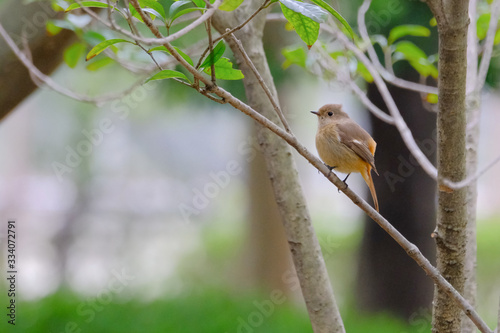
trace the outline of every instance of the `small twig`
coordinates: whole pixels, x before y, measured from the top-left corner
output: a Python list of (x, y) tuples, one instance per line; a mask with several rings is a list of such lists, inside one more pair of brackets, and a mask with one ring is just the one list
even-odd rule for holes
[(259, 83), (265, 92), (269, 99), (275, 111), (279, 117), (285, 129), (288, 133), (292, 133), (287, 121), (278, 103), (264, 81), (264, 80), (250, 58), (244, 49), (241, 43), (235, 36), (232, 32), (228, 36), (234, 41), (239, 51), (242, 55), (245, 61), (252, 71), (256, 77)]
[[(335, 78), (340, 82), (348, 85), (353, 93), (358, 96), (360, 100), (374, 116), (387, 123), (394, 126), (394, 118), (374, 105), (366, 95), (351, 77), (346, 78), (343, 76), (339, 75), (340, 71), (337, 64), (333, 58), (329, 56), (324, 48), (320, 46), (313, 46), (313, 51), (319, 53), (320, 57), (319, 56), (318, 62), (321, 68), (330, 72), (332, 71), (337, 74)], [(326, 61), (325, 65), (322, 61)]]
[[(336, 31), (334, 31), (339, 41), (346, 46), (346, 48), (353, 52), (356, 57), (363, 63), (372, 76), (377, 87), (388, 109), (394, 120), (394, 124), (400, 133), (401, 137), (412, 154), (427, 174), (434, 179), (437, 179), (437, 170), (418, 146), (411, 132), (403, 118), (386, 84), (373, 64), (360, 49), (347, 39), (343, 33)], [(361, 32), (361, 27), (359, 32), (363, 35)]]
[[(270, 0), (265, 0), (263, 4), (248, 18), (245, 21), (234, 28), (231, 29), (215, 39), (212, 43), (216, 43), (224, 38), (230, 34), (235, 32), (241, 29), (242, 28), (249, 22), (261, 11), (269, 5)], [(195, 67), (198, 68), (201, 63), (201, 60), (205, 55), (208, 51), (208, 47), (207, 47), (202, 54), (200, 58), (200, 63)]]
[(365, 0), (358, 10), (358, 21), (359, 31), (364, 43), (366, 44), (369, 57), (371, 61), (377, 70), (382, 76), (385, 80), (396, 86), (406, 89), (414, 91), (428, 93), (437, 94), (437, 88), (401, 79), (390, 73), (382, 66), (379, 60), (375, 50), (372, 44), (368, 34), (365, 20), (365, 16), (371, 4), (371, 0)]
[[(211, 79), (213, 84), (215, 85), (216, 83), (215, 69), (213, 49), (213, 45), (211, 27), (211, 18), (208, 18), (206, 22), (205, 23), (208, 36), (210, 62), (211, 66)], [(207, 1), (208, 2), (207, 7), (209, 4), (209, 2)]]
[(392, 53), (390, 47), (386, 47), (384, 51), (384, 57), (385, 67), (386, 69), (389, 73), (390, 74), (395, 77), (392, 60)]
[(61, 94), (76, 100), (88, 103), (99, 104), (108, 101), (118, 99), (130, 93), (143, 83), (143, 79), (137, 82), (129, 88), (119, 93), (105, 95), (100, 97), (94, 98), (76, 93), (58, 84), (48, 76), (42, 73), (18, 47), (5, 30), (0, 21), (0, 34), (14, 54), (27, 69), (32, 77), (36, 78), (38, 81), (34, 80), (35, 84), (42, 82), (55, 91)]
[(494, 40), (498, 24), (500, 13), (500, 0), (495, 0), (491, 7), (491, 16), (488, 30), (484, 44), (484, 47), (482, 55), (482, 59), (480, 64), (476, 82), (476, 90), (480, 91), (484, 85), (490, 62), (493, 48)]
[[(110, 23), (103, 19), (98, 15), (86, 7), (82, 6), (82, 9), (88, 14), (110, 29), (118, 32), (129, 38), (140, 41), (142, 44), (149, 45), (162, 45), (166, 43), (169, 43), (183, 36), (191, 31), (201, 24), (205, 22), (207, 18), (212, 16), (220, 5), (223, 0), (215, 0), (214, 4), (203, 14), (194, 21), (188, 25), (186, 27), (167, 37), (157, 38), (149, 38), (136, 36), (128, 31), (117, 26), (113, 28)], [(80, 0), (75, 0), (76, 2), (81, 4)]]
[(394, 125), (394, 119), (376, 106), (371, 101), (366, 95), (366, 93), (359, 88), (359, 87), (353, 80), (349, 80), (349, 85), (351, 89), (358, 97), (361, 101), (372, 113), (374, 115), (381, 120), (391, 125)]

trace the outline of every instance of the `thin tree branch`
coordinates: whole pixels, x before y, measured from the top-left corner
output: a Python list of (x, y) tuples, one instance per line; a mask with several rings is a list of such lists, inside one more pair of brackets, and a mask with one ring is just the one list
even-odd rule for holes
[[(230, 34), (235, 32), (239, 30), (245, 26), (249, 22), (261, 11), (268, 6), (270, 0), (265, 0), (263, 4), (246, 20), (237, 26), (231, 29), (215, 39), (212, 43), (216, 43), (224, 38)], [(196, 67), (197, 68), (199, 68), (201, 61), (205, 55), (209, 50), (208, 47), (207, 47), (202, 54), (200, 58), (200, 60)]]
[[(215, 68), (213, 58), (214, 60), (213, 49), (213, 45), (211, 27), (211, 18), (209, 17), (205, 23), (208, 36), (209, 49), (210, 53), (209, 54), (211, 58), (210, 60), (211, 64), (211, 79), (213, 84), (215, 85), (216, 83)], [(207, 0), (208, 4), (210, 3)]]
[[(191, 31), (204, 22), (215, 13), (220, 4), (221, 4), (222, 0), (215, 0), (214, 4), (203, 14), (189, 25), (173, 34), (167, 37), (155, 38), (148, 38), (140, 36), (137, 36), (117, 26), (113, 27), (113, 25), (108, 22), (92, 11), (82, 5), (82, 9), (88, 14), (110, 29), (118, 32), (129, 38), (140, 41), (142, 44), (149, 45), (162, 45), (166, 43), (169, 43), (183, 36)], [(81, 0), (75, 0), (75, 1), (81, 5)]]
[(394, 118), (374, 105), (366, 95), (351, 77), (345, 77), (348, 75), (340, 75), (341, 70), (333, 58), (327, 54), (326, 50), (323, 47), (314, 45), (312, 50), (321, 56), (317, 59), (321, 68), (320, 70), (325, 70), (334, 74), (336, 74), (335, 79), (337, 79), (339, 82), (349, 86), (352, 92), (357, 95), (361, 102), (371, 111), (374, 116), (387, 123), (394, 126)]
[[(164, 45), (181, 64), (184, 67), (198, 79), (211, 88), (211, 92), (223, 99), (228, 103), (253, 119), (279, 136), (287, 142), (301, 155), (322, 173), (332, 183), (343, 192), (359, 207), (364, 211), (398, 243), (408, 254), (411, 258), (415, 260), (424, 271), (432, 278), (436, 285), (447, 293), (467, 315), (483, 333), (492, 333), (492, 332), (470, 304), (468, 303), (422, 254), (418, 248), (410, 242), (371, 206), (348, 187), (315, 156), (302, 145), (293, 134), (287, 132), (235, 97), (229, 92), (218, 86), (213, 86), (210, 81), (206, 78), (182, 58), (170, 44), (166, 43)], [(154, 35), (161, 35), (154, 25), (146, 23)], [(136, 0), (131, 0), (133, 5), (140, 14), (142, 12)], [(146, 18), (146, 22), (150, 18)]]
[(359, 31), (364, 43), (366, 44), (367, 50), (369, 57), (377, 70), (382, 76), (385, 80), (391, 83), (396, 86), (406, 89), (414, 91), (426, 93), (437, 94), (437, 88), (431, 86), (423, 85), (413, 82), (401, 79), (397, 77), (393, 74), (386, 70), (381, 64), (374, 48), (369, 37), (365, 21), (365, 16), (371, 4), (371, 0), (365, 0), (358, 10), (358, 23)]
[(28, 70), (32, 76), (38, 80), (34, 80), (35, 84), (39, 84), (41, 82), (45, 83), (48, 87), (57, 92), (70, 98), (87, 103), (100, 104), (107, 101), (118, 99), (128, 94), (129, 94), (144, 82), (144, 80), (140, 80), (127, 89), (119, 93), (110, 94), (97, 97), (91, 97), (79, 94), (58, 84), (50, 77), (42, 73), (22, 51), (18, 47), (5, 30), (0, 21), (0, 34), (14, 54)]
[[(419, 163), (426, 173), (434, 179), (437, 179), (437, 170), (423, 153), (415, 141), (406, 123), (401, 115), (397, 106), (388, 89), (386, 84), (373, 64), (360, 49), (347, 39), (345, 35), (336, 30), (333, 32), (341, 43), (344, 44), (347, 49), (353, 52), (358, 59), (363, 63), (372, 76), (377, 87), (388, 108), (390, 113), (394, 120), (394, 124), (400, 133), (403, 140), (410, 151)], [(365, 2), (369, 2), (371, 0), (365, 0)]]
[(484, 44), (483, 49), (482, 58), (479, 69), (476, 81), (476, 90), (480, 91), (484, 85), (486, 77), (490, 63), (492, 52), (494, 44), (494, 40), (497, 28), (500, 15), (500, 0), (494, 0), (491, 6), (491, 16), (488, 30)]
[[(244, 49), (242, 43), (237, 39), (233, 33), (230, 33), (229, 36), (235, 43), (239, 51), (242, 55), (245, 61), (252, 71), (256, 77), (259, 83), (268, 97), (269, 100), (273, 106), (274, 109), (283, 124), (284, 127), (287, 132), (291, 133), (290, 127), (280, 107), (267, 86), (262, 77)], [(231, 31), (228, 28), (227, 32)]]

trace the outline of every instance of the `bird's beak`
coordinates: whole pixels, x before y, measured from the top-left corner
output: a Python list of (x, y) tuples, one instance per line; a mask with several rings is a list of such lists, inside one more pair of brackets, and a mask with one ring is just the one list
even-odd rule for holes
[(318, 116), (319, 116), (319, 113), (316, 111), (309, 111), (312, 113)]

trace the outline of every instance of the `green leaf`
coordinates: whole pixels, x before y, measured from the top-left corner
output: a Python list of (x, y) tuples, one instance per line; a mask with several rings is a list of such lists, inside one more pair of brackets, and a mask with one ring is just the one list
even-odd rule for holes
[(46, 30), (49, 36), (54, 36), (58, 34), (59, 32), (63, 30), (64, 29), (60, 27), (53, 22), (55, 21), (49, 20), (46, 24)]
[(424, 26), (416, 25), (400, 25), (402, 26), (397, 26), (392, 29), (389, 34), (388, 41), (388, 45), (393, 44), (396, 40), (405, 36), (413, 36), (426, 37), (430, 36), (430, 30)]
[(68, 47), (64, 50), (63, 57), (65, 62), (70, 68), (74, 68), (85, 51), (86, 47), (85, 45), (79, 42), (76, 42)]
[[(194, 66), (194, 64), (191, 58), (180, 49), (178, 47), (174, 47), (174, 48), (184, 60), (185, 60), (192, 66)], [(170, 53), (166, 48), (165, 46), (159, 46), (149, 49), (149, 52), (158, 51), (162, 51), (167, 53), (170, 54)]]
[(374, 80), (371, 74), (368, 70), (363, 63), (358, 61), (357, 66), (356, 72), (367, 82), (371, 84)]
[(490, 13), (487, 13), (480, 15), (476, 22), (477, 36), (479, 40), (483, 40), (486, 37), (489, 26), (491, 15)]
[(318, 37), (319, 33), (319, 23), (318, 23), (310, 18), (294, 11), (290, 9), (281, 3), (280, 3), (282, 11), (285, 17), (293, 26), (295, 30), (299, 36), (306, 44), (310, 48), (316, 41)]
[(496, 31), (494, 39), (494, 45), (498, 45), (500, 42), (500, 29)]
[(107, 48), (117, 43), (125, 42), (134, 44), (133, 43), (127, 40), (121, 39), (111, 39), (102, 42), (96, 45), (87, 55), (86, 60), (88, 61), (102, 52)]
[(324, 1), (322, 0), (311, 0), (312, 2), (326, 10), (340, 22), (343, 26), (349, 33), (352, 39), (355, 40), (355, 34), (354, 32), (348, 23), (341, 14), (337, 12), (334, 8)]
[(399, 53), (403, 57), (401, 58), (408, 61), (412, 67), (414, 67), (421, 75), (426, 76), (430, 75), (435, 78), (439, 77), (438, 76), (438, 71), (432, 62), (429, 61), (424, 51), (411, 42), (403, 41), (395, 44), (395, 52)]
[(219, 9), (223, 11), (232, 11), (239, 7), (243, 1), (244, 0), (224, 0), (218, 9)]
[(305, 16), (318, 23), (322, 23), (326, 21), (327, 17), (327, 13), (318, 6), (293, 0), (280, 0), (282, 7), (284, 6), (290, 10), (298, 14)]
[(286, 48), (282, 50), (282, 53), (286, 60), (285, 61), (282, 65), (282, 69), (287, 69), (289, 67), (293, 64), (297, 65), (303, 68), (307, 67), (306, 66), (306, 60), (307, 56), (305, 51), (303, 47), (299, 47), (294, 49), (290, 48)]
[(434, 94), (427, 94), (426, 99), (426, 101), (432, 104), (437, 104), (438, 102), (438, 95)]
[(96, 71), (106, 66), (115, 62), (114, 60), (108, 57), (104, 57), (93, 61), (86, 66), (86, 69), (90, 71)]
[(83, 7), (88, 7), (107, 8), (109, 4), (97, 1), (82, 1), (81, 4), (77, 3), (75, 3), (71, 4), (67, 9), (66, 7), (66, 12)]
[(223, 41), (221, 40), (213, 49), (211, 53), (208, 55), (200, 66), (201, 69), (212, 66), (211, 65), (211, 64), (215, 64), (222, 56), (225, 51), (226, 47)]
[(177, 12), (170, 18), (171, 22), (172, 22), (181, 16), (194, 11), (200, 11), (204, 8), (192, 7), (190, 8), (183, 9)]
[(179, 8), (187, 4), (191, 4), (192, 2), (188, 0), (178, 0), (180, 1), (176, 1), (170, 6), (169, 10), (168, 17), (171, 18), (181, 9)]
[[(214, 67), (215, 71), (215, 75), (217, 79), (228, 80), (236, 80), (243, 79), (244, 75), (242, 74), (241, 70), (234, 69), (231, 62), (226, 58), (221, 58), (215, 63)], [(205, 73), (211, 75), (211, 67), (204, 68)]]
[(429, 25), (432, 27), (436, 27), (437, 25), (437, 21), (435, 17), (434, 17), (429, 21)]
[(174, 70), (162, 70), (151, 77), (145, 82), (148, 82), (154, 80), (159, 80), (173, 78), (179, 78), (184, 79), (189, 82), (191, 81), (182, 73)]
[(203, 8), (205, 8), (206, 5), (204, 1), (202, 0), (193, 0), (194, 4), (195, 2), (196, 7)]
[(152, 9), (157, 13), (155, 16), (159, 16), (163, 18), (164, 19), (166, 19), (166, 16), (164, 8), (162, 5), (154, 0), (139, 0), (139, 5), (140, 3), (141, 8), (145, 9), (145, 7), (148, 7)]

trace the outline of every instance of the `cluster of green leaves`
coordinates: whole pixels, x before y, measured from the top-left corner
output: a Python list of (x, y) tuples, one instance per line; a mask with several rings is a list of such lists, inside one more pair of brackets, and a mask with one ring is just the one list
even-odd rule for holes
[[(391, 66), (398, 61), (404, 60), (408, 62), (418, 73), (424, 77), (430, 76), (434, 78), (438, 77), (438, 70), (435, 64), (438, 58), (434, 56), (428, 57), (423, 50), (413, 43), (407, 40), (401, 40), (402, 38), (410, 36), (417, 37), (428, 37), (431, 33), (428, 27), (417, 25), (402, 25), (393, 28), (390, 32), (388, 37), (380, 35), (372, 36), (372, 43), (376, 43), (382, 48), (383, 52), (391, 54)], [(328, 52), (333, 59), (346, 61), (354, 64), (352, 74), (360, 76), (366, 81), (370, 83), (373, 81), (373, 77), (362, 63), (356, 60), (352, 53), (345, 51)], [(306, 69), (307, 59), (307, 54), (302, 47), (297, 47), (293, 48), (287, 48), (282, 51), (286, 61), (282, 64), (285, 69), (294, 64)], [(437, 102), (436, 95), (429, 94), (426, 99), (433, 104)]]
[[(58, 33), (63, 29), (72, 29), (81, 39), (70, 46), (64, 51), (64, 60), (69, 67), (74, 68), (85, 54), (89, 45), (94, 46), (86, 53), (85, 60), (89, 61), (108, 49), (115, 53), (119, 50), (115, 44), (124, 43), (138, 45), (135, 41), (119, 38), (107, 38), (102, 34), (96, 31), (83, 31), (83, 24), (79, 26), (72, 23), (75, 17), (71, 12), (82, 7), (93, 8), (109, 8), (108, 2), (102, 1), (85, 1), (69, 3), (62, 0), (53, 0), (53, 9), (66, 12), (65, 20), (50, 21), (47, 25), (47, 31), (53, 35)], [(185, 0), (174, 1), (138, 0), (142, 10), (149, 15), (152, 20), (160, 20), (168, 32), (178, 18), (194, 11), (204, 12), (207, 8), (207, 4), (202, 0), (195, 0), (191, 1)], [(232, 64), (229, 59), (222, 56), (226, 48), (224, 42), (219, 42), (199, 66), (198, 70), (210, 74), (213, 65), (216, 78), (226, 80), (238, 80), (243, 78), (241, 71), (233, 68)], [(131, 4), (128, 8), (121, 8), (116, 1), (111, 2), (112, 10), (120, 15), (124, 21), (130, 20), (130, 16), (139, 23), (144, 23), (140, 15)], [(170, 78), (176, 78), (191, 82), (187, 75), (179, 71), (171, 70), (163, 70), (156, 74), (147, 81)], [(96, 70), (114, 62), (110, 57), (100, 57), (87, 65), (88, 70)], [(229, 11), (236, 9), (242, 2), (242, 0), (224, 0), (219, 9)], [(189, 64), (193, 65), (193, 61), (188, 55), (178, 48), (176, 50)], [(164, 46), (150, 48), (147, 52), (159, 51), (169, 53)], [(84, 14), (78, 17), (85, 17)]]
[[(87, 62), (108, 49), (115, 53), (119, 52), (118, 44), (130, 44), (138, 46), (137, 42), (121, 38), (112, 38), (108, 30), (102, 34), (97, 31), (86, 31), (82, 28), (91, 20), (85, 15), (73, 15), (72, 11), (85, 7), (90, 8), (102, 8), (108, 10), (110, 5), (112, 11), (120, 16), (123, 21), (128, 21), (131, 17), (139, 23), (144, 23), (140, 15), (131, 4), (128, 8), (121, 8), (117, 0), (109, 1), (82, 1), (78, 2), (61, 0), (53, 0), (53, 9), (66, 12), (65, 20), (58, 20), (50, 21), (47, 25), (47, 31), (51, 34), (57, 34), (63, 29), (70, 29), (76, 32), (80, 40), (69, 46), (64, 53), (64, 60), (69, 67), (74, 68), (83, 57)], [(339, 13), (323, 0), (312, 0), (313, 4), (295, 0), (279, 0), (282, 12), (300, 37), (309, 48), (317, 41), (319, 33), (319, 24), (326, 21), (329, 13), (341, 22), (345, 30), (354, 38), (354, 34), (348, 23)], [(138, 0), (142, 10), (149, 15), (152, 20), (159, 20), (166, 29), (168, 34), (171, 28), (179, 18), (194, 11), (204, 12), (208, 7), (204, 0)], [(241, 71), (235, 69), (229, 59), (222, 56), (226, 49), (225, 44), (221, 40), (204, 59), (200, 59), (198, 70), (210, 75), (213, 68), (216, 79), (229, 80), (238, 80), (243, 78)], [(177, 78), (190, 84), (189, 74), (170, 69), (161, 71), (151, 77), (148, 81), (171, 78)], [(114, 62), (110, 57), (99, 57), (87, 64), (87, 69), (96, 70)], [(235, 10), (244, 0), (224, 0), (219, 7), (220, 10), (229, 11)], [(147, 50), (148, 54), (155, 51), (169, 53), (165, 47), (161, 46)], [(193, 60), (178, 48), (177, 51), (189, 64), (193, 65)], [(278, 2), (278, 0), (270, 0), (269, 5)], [(88, 45), (94, 46), (87, 53)]]
[(309, 4), (304, 2), (293, 0), (279, 0), (282, 12), (287, 20), (293, 27), (299, 36), (306, 44), (309, 49), (317, 40), (319, 35), (320, 24), (326, 21), (329, 13), (340, 21), (340, 22), (348, 32), (353, 39), (355, 35), (352, 29), (348, 23), (336, 10), (323, 0), (310, 0), (315, 4)]

